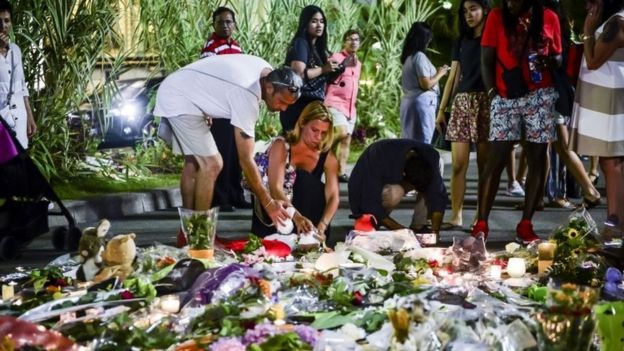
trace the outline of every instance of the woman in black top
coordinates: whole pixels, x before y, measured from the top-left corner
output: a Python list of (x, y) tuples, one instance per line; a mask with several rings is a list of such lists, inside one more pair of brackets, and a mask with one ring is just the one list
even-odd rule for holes
[(491, 9), (490, 0), (462, 0), (459, 7), (458, 19), (460, 32), (460, 36), (454, 47), (450, 74), (445, 87), (436, 122), (436, 126), (441, 133), (445, 122), (445, 110), (451, 100), (451, 116), (446, 133), (446, 139), (452, 142), (452, 151), (451, 202), (452, 215), (448, 222), (442, 224), (442, 229), (448, 230), (463, 226), (462, 214), (466, 183), (466, 173), (469, 165), (470, 143), (477, 143), (477, 162), (479, 179), (481, 177), (487, 155), (488, 139), (490, 118), (489, 113), (489, 101), (481, 78), (480, 61), (481, 50), (480, 41), (487, 14)]
[(287, 110), (280, 113), (280, 121), (284, 133), (293, 129), (304, 107), (310, 102), (316, 100), (324, 101), (325, 95), (325, 89), (329, 74), (338, 69), (339, 65), (334, 62), (328, 61), (329, 54), (327, 46), (327, 25), (326, 18), (321, 8), (313, 5), (308, 5), (301, 12), (297, 31), (291, 42), (286, 58), (285, 65), (290, 66), (304, 79), (304, 85), (302, 89), (302, 94), (295, 104), (290, 105)]

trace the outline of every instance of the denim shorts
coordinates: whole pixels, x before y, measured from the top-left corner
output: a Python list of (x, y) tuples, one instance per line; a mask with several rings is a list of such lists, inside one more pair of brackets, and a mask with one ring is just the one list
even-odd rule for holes
[(556, 140), (554, 104), (559, 94), (551, 87), (536, 90), (523, 97), (515, 99), (509, 99), (498, 96), (494, 97), (491, 103), (491, 115), (489, 141), (518, 141), (523, 139), (529, 142), (538, 143), (546, 143)]

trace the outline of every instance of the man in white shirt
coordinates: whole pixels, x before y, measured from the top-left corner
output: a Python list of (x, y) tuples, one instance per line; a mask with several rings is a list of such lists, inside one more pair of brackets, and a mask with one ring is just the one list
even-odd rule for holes
[[(167, 77), (161, 84), (158, 90), (154, 115), (164, 117), (161, 126), (168, 126), (172, 129), (171, 142), (174, 152), (186, 156), (181, 179), (181, 187), (183, 207), (196, 210), (208, 210), (212, 200), (215, 180), (222, 168), (223, 163), (210, 130), (211, 120), (218, 118), (229, 119), (234, 128), (234, 137), (242, 170), (253, 192), (275, 223), (281, 223), (289, 217), (281, 201), (273, 199), (267, 189), (263, 187), (257, 167), (253, 159), (254, 146), (255, 124), (259, 116), (260, 101), (263, 99), (270, 111), (283, 111), (299, 97), (303, 81), (292, 69), (285, 67), (275, 70), (263, 59), (249, 55), (233, 55), (229, 56), (216, 56), (208, 60), (199, 60), (178, 70)], [(167, 134), (159, 131), (160, 135)]]

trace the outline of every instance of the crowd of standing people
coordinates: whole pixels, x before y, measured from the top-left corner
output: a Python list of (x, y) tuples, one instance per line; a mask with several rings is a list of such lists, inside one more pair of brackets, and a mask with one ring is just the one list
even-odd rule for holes
[[(404, 41), (400, 59), (402, 99), (399, 107), (401, 139), (376, 141), (363, 152), (349, 177), (346, 170), (351, 136), (357, 120), (356, 105), (362, 65), (357, 55), (363, 37), (353, 28), (343, 33), (341, 50), (331, 55), (328, 48), (328, 22), (322, 8), (312, 5), (303, 8), (282, 67), (274, 70), (262, 59), (245, 54), (233, 37), (236, 25), (235, 12), (222, 6), (213, 13), (214, 30), (201, 52), (200, 60), (168, 76), (159, 88), (155, 114), (165, 117), (163, 125), (171, 128), (174, 150), (186, 155), (181, 184), (184, 206), (200, 211), (219, 205), (223, 211), (253, 207), (252, 233), (266, 236), (291, 219), (298, 233), (314, 232), (326, 237), (339, 203), (338, 182), (348, 182), (350, 208), (355, 217), (374, 214), (376, 225), (391, 229), (410, 228), (421, 233), (462, 228), (466, 177), (471, 149), (476, 147), (478, 176), (478, 211), (470, 226), (471, 235), (489, 235), (488, 219), (495, 201), (503, 168), (508, 167), (508, 194), (526, 197), (516, 229), (516, 239), (524, 245), (539, 239), (532, 226), (533, 214), (542, 207), (545, 193), (551, 206), (573, 208), (566, 197), (566, 168), (583, 190), (583, 204), (590, 208), (600, 203), (602, 197), (595, 187), (596, 170), (585, 171), (578, 154), (598, 157), (606, 179), (608, 216), (604, 231), (620, 236), (624, 226), (623, 186), (624, 130), (621, 124), (617, 89), (624, 85), (619, 57), (624, 41), (624, 0), (592, 0), (583, 28), (584, 59), (579, 73), (569, 52), (578, 45), (571, 41), (571, 29), (561, 4), (554, 0), (503, 0), (500, 7), (492, 7), (490, 0), (461, 0), (458, 11), (458, 37), (453, 46), (450, 66), (434, 67), (428, 50), (434, 30), (425, 22), (413, 22)], [(270, 110), (280, 110), (281, 135), (271, 141), (268, 150), (254, 155), (254, 126), (262, 99)], [(449, 220), (443, 221), (447, 200), (438, 153), (431, 145), (435, 128), (451, 143), (452, 161)], [(389, 216), (407, 193), (415, 190), (418, 195), (411, 224), (405, 227)], [(246, 202), (240, 184), (241, 173), (252, 192), (252, 203)], [(522, 149), (518, 179), (513, 165), (518, 144)], [(578, 90), (573, 88), (578, 73)], [(441, 82), (448, 75), (442, 91)]]
[[(184, 207), (201, 212), (217, 206), (224, 212), (253, 207), (252, 232), (262, 236), (271, 234), (291, 220), (297, 233), (314, 233), (322, 239), (328, 235), (339, 204), (339, 182), (348, 182), (349, 202), (353, 216), (374, 215), (373, 225), (393, 229), (408, 228), (425, 233), (462, 228), (466, 177), (471, 150), (476, 147), (478, 176), (478, 209), (469, 227), (473, 236), (489, 234), (488, 220), (496, 198), (503, 169), (508, 166), (508, 194), (525, 197), (516, 231), (516, 240), (526, 244), (540, 239), (533, 229), (532, 219), (547, 195), (549, 205), (565, 208), (575, 208), (567, 199), (566, 169), (582, 189), (583, 205), (589, 208), (601, 203), (601, 195), (595, 187), (600, 164), (606, 183), (607, 219), (602, 230), (605, 237), (623, 236), (624, 217), (624, 110), (620, 111), (624, 81), (624, 0), (589, 0), (582, 32), (582, 59), (576, 60), (580, 45), (571, 40), (571, 26), (559, 0), (503, 0), (500, 7), (493, 7), (490, 0), (460, 0), (458, 12), (458, 36), (453, 46), (450, 64), (435, 68), (428, 49), (434, 34), (427, 22), (413, 22), (404, 40), (400, 57), (402, 98), (398, 107), (402, 138), (375, 141), (363, 152), (349, 176), (347, 166), (351, 138), (358, 118), (356, 107), (362, 67), (358, 54), (363, 38), (356, 28), (342, 33), (341, 49), (333, 54), (328, 49), (329, 28), (327, 18), (320, 6), (304, 6), (281, 67), (274, 68), (262, 58), (246, 54), (235, 38), (237, 20), (233, 9), (218, 7), (212, 17), (214, 31), (208, 37), (198, 60), (170, 74), (158, 89), (154, 114), (162, 117), (159, 135), (171, 144), (174, 152), (185, 156), (180, 185)], [(28, 100), (20, 50), (10, 39), (12, 9), (8, 2), (0, 0), (0, 114), (25, 149), (37, 128)], [(261, 104), (280, 113), (281, 132), (264, 152), (256, 152), (255, 131)], [(442, 176), (439, 153), (431, 145), (435, 129), (451, 144), (452, 159), (450, 217), (443, 221), (448, 197)], [(412, 191), (418, 192), (412, 222), (408, 226), (398, 223), (389, 214)], [(522, 149), (518, 178), (512, 164), (519, 144)], [(586, 172), (579, 155), (592, 157), (590, 169)], [(243, 182), (252, 193), (251, 202), (244, 197)]]

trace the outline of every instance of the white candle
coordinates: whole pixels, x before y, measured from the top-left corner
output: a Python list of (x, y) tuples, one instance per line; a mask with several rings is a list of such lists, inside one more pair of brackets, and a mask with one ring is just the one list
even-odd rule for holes
[(490, 273), (489, 271), (490, 278), (495, 279), (500, 279), (501, 277), (502, 271), (502, 267), (499, 265), (491, 265), (490, 268)]
[(179, 296), (177, 295), (168, 295), (161, 297), (160, 306), (161, 310), (167, 313), (177, 313), (180, 309), (180, 303)]
[(14, 296), (14, 284), (9, 284), (7, 285), (2, 285), (2, 300), (6, 301), (11, 300)]
[(525, 260), (523, 258), (519, 258), (513, 257), (515, 258), (510, 258), (508, 263), (507, 270), (508, 273), (510, 277), (515, 278), (519, 278), (523, 276), (526, 272)]

